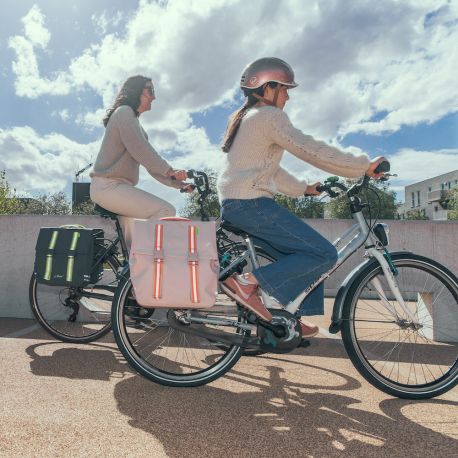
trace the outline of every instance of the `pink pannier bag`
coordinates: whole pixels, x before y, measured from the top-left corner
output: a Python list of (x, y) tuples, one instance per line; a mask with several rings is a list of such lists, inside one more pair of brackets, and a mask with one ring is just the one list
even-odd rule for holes
[(131, 277), (137, 301), (141, 306), (155, 308), (209, 308), (215, 304), (218, 286), (219, 269), (216, 242), (216, 228), (214, 222), (193, 221), (185, 218), (165, 218), (157, 220), (153, 219), (145, 220), (134, 219), (132, 242), (129, 261)]

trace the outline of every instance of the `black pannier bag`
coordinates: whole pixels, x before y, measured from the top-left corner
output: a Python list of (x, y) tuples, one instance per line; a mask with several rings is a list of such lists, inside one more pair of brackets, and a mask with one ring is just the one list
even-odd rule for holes
[(36, 246), (36, 254), (34, 268), (34, 272), (37, 282), (50, 285), (80, 287), (96, 283), (100, 280), (103, 272), (103, 262), (94, 267), (98, 252), (103, 245), (104, 233), (102, 229), (87, 228), (71, 226), (54, 228), (50, 227), (41, 228), (39, 234)]

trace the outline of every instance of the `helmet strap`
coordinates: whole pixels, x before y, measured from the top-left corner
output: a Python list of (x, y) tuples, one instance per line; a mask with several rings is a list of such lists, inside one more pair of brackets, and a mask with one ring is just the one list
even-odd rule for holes
[(281, 85), (279, 84), (277, 84), (275, 90), (273, 101), (273, 105), (276, 106), (279, 93)]
[(275, 106), (275, 103), (274, 105), (273, 101), (267, 99), (260, 95), (256, 93), (252, 93), (251, 95), (260, 101), (261, 101), (267, 104), (268, 105)]
[(260, 95), (254, 92), (251, 95), (260, 101), (261, 101), (271, 106), (276, 106), (281, 86), (282, 85), (278, 84), (277, 85), (275, 88), (274, 97), (272, 101), (267, 99)]

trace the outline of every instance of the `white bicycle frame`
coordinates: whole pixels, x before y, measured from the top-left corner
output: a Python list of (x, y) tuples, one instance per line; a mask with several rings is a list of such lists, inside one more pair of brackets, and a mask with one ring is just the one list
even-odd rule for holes
[[(310, 293), (313, 289), (327, 278), (351, 255), (364, 244), (367, 251), (367, 255), (376, 259), (380, 265), (393, 295), (406, 315), (412, 323), (417, 324), (418, 320), (407, 307), (401, 294), (394, 275), (383, 253), (383, 247), (378, 239), (369, 228), (360, 210), (352, 215), (357, 222), (341, 236), (332, 243), (338, 250), (338, 260), (334, 266), (311, 285), (302, 292), (283, 309), (294, 315), (298, 310), (302, 302)], [(374, 277), (371, 281), (372, 285), (379, 295), (380, 300), (383, 305), (396, 321), (400, 320), (399, 314), (386, 297), (378, 277)], [(248, 249), (242, 258), (250, 257), (252, 264), (255, 268), (259, 268), (259, 264), (253, 242), (251, 238), (247, 237), (246, 241)], [(282, 308), (276, 300), (265, 292), (261, 290), (262, 299), (267, 308)], [(231, 268), (241, 260), (238, 257), (225, 271)]]

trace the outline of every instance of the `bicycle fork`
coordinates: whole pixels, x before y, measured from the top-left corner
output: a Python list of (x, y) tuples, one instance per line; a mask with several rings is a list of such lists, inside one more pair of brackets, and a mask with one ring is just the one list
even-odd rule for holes
[[(419, 325), (418, 319), (415, 316), (406, 305), (398, 286), (396, 279), (390, 267), (383, 254), (379, 250), (373, 249), (369, 249), (370, 255), (377, 259), (382, 269), (390, 289), (398, 303), (406, 315), (415, 326)], [(387, 298), (379, 279), (376, 275), (370, 282), (379, 295), (382, 304), (393, 317), (399, 322), (401, 321), (397, 311), (391, 304)]]

